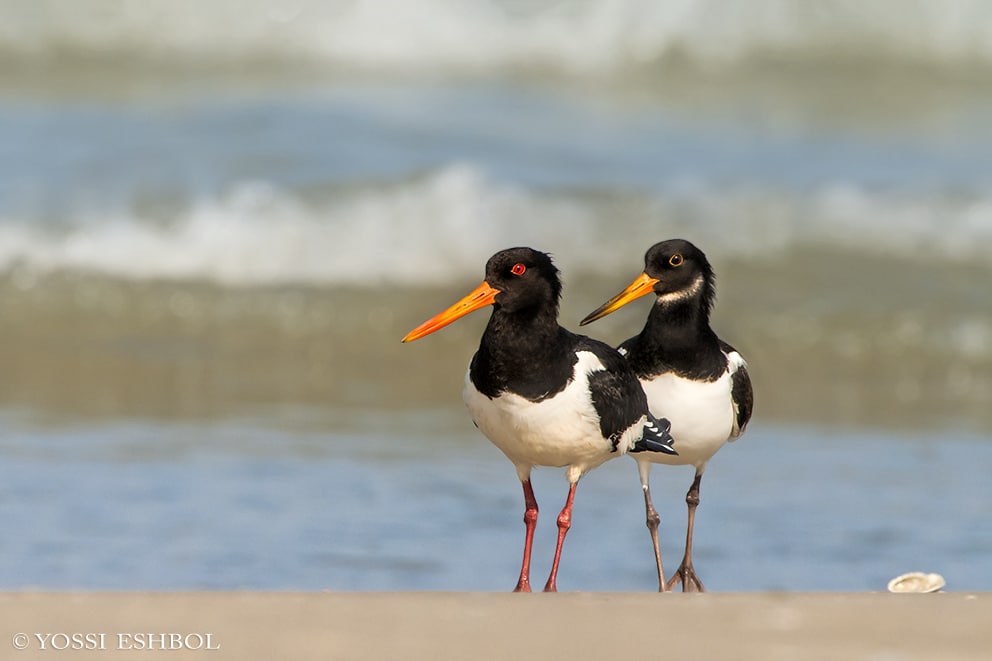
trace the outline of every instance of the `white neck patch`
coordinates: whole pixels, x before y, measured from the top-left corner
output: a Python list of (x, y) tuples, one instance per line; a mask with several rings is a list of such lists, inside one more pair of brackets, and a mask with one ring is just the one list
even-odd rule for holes
[(704, 277), (700, 273), (689, 287), (681, 290), (664, 294), (657, 297), (657, 304), (662, 305), (667, 305), (684, 301), (692, 298), (698, 295), (702, 290), (704, 283)]

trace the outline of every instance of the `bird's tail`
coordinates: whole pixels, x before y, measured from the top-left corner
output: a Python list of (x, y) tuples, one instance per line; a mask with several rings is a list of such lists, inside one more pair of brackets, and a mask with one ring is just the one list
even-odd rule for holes
[(679, 455), (673, 446), (676, 440), (670, 435), (671, 422), (665, 418), (656, 418), (648, 412), (642, 438), (636, 442), (630, 452), (657, 452), (672, 455)]

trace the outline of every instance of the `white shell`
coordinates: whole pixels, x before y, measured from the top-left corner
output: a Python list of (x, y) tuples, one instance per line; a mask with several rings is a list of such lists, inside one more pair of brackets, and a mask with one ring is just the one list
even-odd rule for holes
[(896, 577), (889, 581), (888, 586), (888, 591), (895, 593), (930, 593), (940, 591), (946, 584), (944, 577), (936, 573), (911, 572)]

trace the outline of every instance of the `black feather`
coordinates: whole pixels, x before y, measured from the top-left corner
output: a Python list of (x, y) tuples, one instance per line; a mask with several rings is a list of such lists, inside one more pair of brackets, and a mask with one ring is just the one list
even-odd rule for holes
[(644, 427), (644, 436), (636, 442), (631, 450), (632, 453), (643, 452), (657, 452), (672, 455), (679, 455), (673, 446), (675, 441), (670, 433), (671, 423), (665, 418), (656, 418), (649, 413), (647, 422)]
[(732, 375), (732, 397), (737, 410), (736, 425), (739, 434), (744, 431), (751, 418), (753, 407), (753, 391), (750, 378), (747, 369), (742, 366)]
[(620, 354), (606, 344), (584, 336), (576, 336), (580, 339), (575, 350), (592, 352), (601, 361), (605, 368), (589, 375), (589, 384), (593, 405), (599, 417), (600, 428), (604, 437), (610, 440), (615, 451), (624, 432), (637, 422), (648, 410), (647, 401), (640, 384), (633, 372)]

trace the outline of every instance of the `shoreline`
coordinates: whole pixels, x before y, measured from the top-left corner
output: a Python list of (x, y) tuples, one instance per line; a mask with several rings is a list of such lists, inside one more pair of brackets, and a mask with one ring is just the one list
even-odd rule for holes
[(753, 659), (837, 659), (841, 658), (984, 659), (992, 645), (988, 616), (992, 593), (891, 594), (887, 593), (730, 593), (684, 594), (563, 592), (555, 595), (445, 592), (326, 592), (322, 593), (240, 592), (35, 592), (0, 592), (0, 646), (4, 658), (23, 660), (52, 657), (133, 658), (135, 654), (168, 652), (167, 658), (296, 659), (448, 659), (525, 657), (542, 658), (636, 658), (683, 657)]

